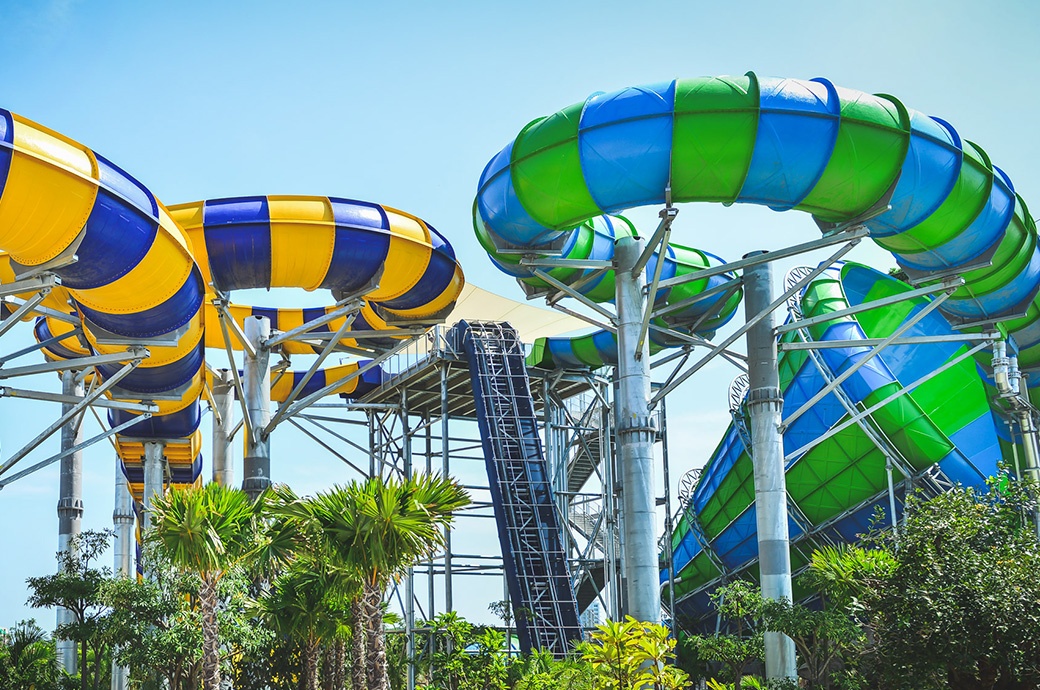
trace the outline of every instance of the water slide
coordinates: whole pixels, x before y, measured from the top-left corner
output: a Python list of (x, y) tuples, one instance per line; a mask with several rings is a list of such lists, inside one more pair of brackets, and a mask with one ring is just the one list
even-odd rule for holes
[[(908, 324), (931, 301), (921, 298), (821, 323), (786, 337), (819, 340), (851, 340), (884, 337), (903, 327), (906, 334), (959, 334), (989, 323), (1001, 329), (1031, 382), (1040, 385), (1040, 263), (1035, 224), (1007, 175), (948, 122), (909, 109), (893, 96), (868, 94), (839, 87), (824, 79), (761, 78), (752, 73), (743, 76), (685, 79), (601, 93), (528, 124), (483, 170), (474, 207), (475, 232), (495, 264), (527, 286), (553, 283), (518, 259), (521, 255), (611, 258), (610, 235), (633, 230), (618, 214), (631, 207), (687, 202), (750, 203), (811, 213), (821, 229), (860, 222), (916, 284), (929, 285), (956, 274), (965, 282), (935, 310)], [(784, 437), (789, 491), (795, 505), (790, 531), (798, 539), (852, 540), (884, 496), (886, 457), (897, 461), (896, 481), (936, 468), (945, 480), (977, 485), (996, 468), (1003, 430), (991, 415), (985, 374), (970, 357), (963, 342), (887, 348), (787, 429)], [(706, 586), (721, 574), (754, 569), (757, 552), (751, 466), (739, 423), (730, 427), (703, 472), (674, 536), (676, 592), (683, 613), (694, 618), (706, 610)], [(823, 314), (911, 288), (864, 265), (847, 264), (828, 271), (802, 292), (799, 307), (806, 314)], [(865, 357), (870, 348), (852, 345), (827, 351), (819, 363), (802, 351), (785, 354), (781, 365), (786, 414), (791, 413), (824, 385)], [(713, 291), (690, 312), (671, 311), (667, 326), (706, 338), (733, 313), (736, 303), (711, 280), (658, 290), (655, 304), (688, 304), (694, 295)], [(612, 334), (600, 332), (579, 338), (548, 338), (535, 346), (532, 363), (565, 367), (615, 362), (616, 344)], [(610, 276), (590, 269), (562, 268), (553, 278), (583, 293), (595, 284), (603, 301), (613, 298)], [(685, 247), (665, 259), (685, 273), (698, 270)], [(875, 408), (864, 425), (848, 424), (848, 405)], [(941, 374), (901, 398), (890, 394), (941, 368)]]
[[(201, 472), (200, 400), (206, 387), (205, 347), (225, 347), (212, 302), (236, 289), (286, 287), (331, 291), (334, 302), (353, 296), (365, 301), (340, 344), (380, 349), (402, 337), (402, 328), (443, 320), (463, 288), (464, 278), (449, 242), (424, 220), (387, 206), (333, 197), (265, 196), (215, 200), (165, 207), (144, 185), (96, 152), (25, 118), (0, 109), (0, 257), (0, 282), (9, 283), (28, 272), (49, 269), (61, 280), (39, 307), (35, 333), (47, 358), (58, 361), (127, 351), (127, 347), (145, 347), (149, 356), (127, 374), (119, 363), (100, 366), (100, 385), (113, 384), (106, 394), (113, 401), (157, 403), (159, 413), (125, 429), (116, 442), (135, 498), (142, 499), (142, 444), (151, 438), (167, 441), (165, 452), (174, 483), (194, 483)], [(360, 395), (380, 383), (378, 374), (357, 376), (359, 363), (324, 368), (306, 384), (305, 393), (342, 380), (334, 394)], [(248, 317), (260, 315), (271, 318), (273, 328), (285, 331), (325, 316), (335, 307), (312, 309), (273, 309), (232, 305), (228, 311), (240, 327)], [(287, 372), (273, 385), (272, 398), (283, 401), (304, 373)], [(315, 334), (338, 333), (345, 315), (317, 327)], [(288, 343), (286, 353), (315, 353), (311, 345)], [(111, 424), (133, 421), (132, 412), (113, 411)]]

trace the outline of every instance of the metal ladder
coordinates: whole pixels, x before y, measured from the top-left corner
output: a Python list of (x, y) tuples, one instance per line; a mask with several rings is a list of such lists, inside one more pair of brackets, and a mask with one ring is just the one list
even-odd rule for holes
[(562, 534), (562, 523), (554, 501), (547, 461), (543, 454), (525, 362), (523, 346), (516, 333), (508, 324), (495, 322), (460, 322), (455, 328), (468, 360), (478, 422), (507, 578), (522, 650), (547, 649), (560, 658), (583, 636), (576, 601), (567, 569)]

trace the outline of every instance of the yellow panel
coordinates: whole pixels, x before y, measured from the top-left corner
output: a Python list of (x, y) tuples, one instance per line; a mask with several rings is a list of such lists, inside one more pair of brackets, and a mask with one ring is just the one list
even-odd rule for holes
[(303, 325), (303, 309), (278, 309), (277, 321), (279, 326), (278, 330), (285, 332)]
[(194, 263), (183, 251), (179, 243), (170, 233), (160, 230), (147, 254), (130, 272), (112, 283), (96, 288), (74, 291), (77, 300), (91, 308), (105, 313), (126, 314), (139, 312), (160, 305), (176, 293), (188, 278)]
[[(52, 318), (47, 318), (47, 326), (53, 336), (59, 336), (70, 333), (75, 329), (74, 325)], [(77, 336), (72, 336), (62, 340), (59, 344), (64, 347), (83, 356), (87, 356), (91, 354), (83, 345)]]
[(171, 206), (166, 208), (172, 221), (184, 229), (190, 242), (194, 258), (201, 271), (208, 295), (212, 291), (211, 284), (212, 278), (208, 260), (208, 252), (204, 237), (203, 214), (203, 202)]
[(275, 376), (272, 380), (271, 387), (271, 397), (272, 401), (280, 402), (284, 402), (292, 391), (294, 378), (292, 371), (288, 371), (280, 377)]
[(465, 284), (465, 280), (461, 267), (457, 265), (451, 281), (441, 294), (426, 304), (409, 310), (386, 310), (403, 318), (420, 318), (436, 314), (452, 305), (459, 297)]
[(91, 150), (14, 114), (14, 151), (0, 207), (0, 244), (14, 256), (15, 260), (24, 265), (38, 265), (55, 258), (76, 239), (88, 219), (97, 195), (97, 172), (96, 161)]
[(191, 258), (194, 256), (193, 245), (186, 232), (177, 222), (173, 220), (166, 208), (160, 203), (158, 204), (159, 212), (159, 221), (160, 227), (170, 235), (181, 249), (185, 256)]
[[(183, 410), (201, 397), (203, 389), (203, 384), (204, 378), (201, 370), (194, 377), (179, 401), (154, 401), (159, 408), (158, 415), (166, 415)], [(128, 402), (140, 402), (148, 399), (145, 394), (136, 394), (136, 397), (127, 397), (118, 399)], [(111, 395), (106, 394), (111, 399)]]
[(324, 281), (332, 258), (335, 242), (334, 215), (326, 198), (312, 198), (272, 196), (268, 198), (271, 234), (271, 287), (298, 287), (310, 290), (317, 289)]
[[(176, 346), (170, 347), (164, 347), (148, 346), (150, 356), (141, 363), (142, 369), (167, 365), (184, 357), (196, 347), (203, 336), (203, 317), (201, 308), (188, 323), (189, 328), (180, 338)], [(88, 340), (96, 351), (100, 354), (123, 352), (127, 349), (125, 345), (107, 345), (99, 344), (87, 328), (85, 333)]]
[[(352, 374), (358, 370), (359, 366), (356, 362), (351, 364), (339, 365), (328, 368), (325, 373), (327, 385), (344, 378)], [(355, 377), (335, 389), (330, 395), (347, 394), (353, 393), (356, 390), (359, 377)]]
[(368, 295), (376, 301), (393, 299), (404, 294), (420, 280), (428, 265), (432, 251), (429, 232), (425, 225), (416, 217), (388, 207), (384, 207), (388, 217), (391, 230), (390, 244), (379, 288)]

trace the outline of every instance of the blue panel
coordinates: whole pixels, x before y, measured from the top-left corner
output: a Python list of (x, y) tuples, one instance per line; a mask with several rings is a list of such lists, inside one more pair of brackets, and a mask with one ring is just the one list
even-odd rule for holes
[[(853, 402), (860, 402), (873, 392), (895, 380), (894, 376), (879, 357), (874, 357), (841, 384)], [(828, 348), (821, 351), (822, 357), (832, 373), (839, 375), (870, 354), (873, 349), (865, 346), (850, 348)], [(865, 335), (858, 323), (848, 322), (839, 322), (829, 327), (821, 340), (854, 340), (865, 339)]]
[(158, 218), (158, 205), (152, 193), (141, 183), (121, 168), (95, 152), (94, 154), (98, 163), (98, 171), (100, 183), (136, 207), (142, 212), (154, 218)]
[(572, 345), (572, 338), (567, 338), (551, 337), (546, 339), (546, 346), (549, 350), (555, 363), (561, 365), (565, 368), (569, 366), (582, 368), (588, 366), (575, 356)]
[[(678, 265), (675, 259), (674, 249), (670, 246), (668, 246), (661, 270), (660, 280), (664, 281), (674, 277), (677, 271)], [(647, 283), (651, 281), (657, 270), (657, 264), (660, 257), (660, 250), (653, 252), (646, 266)], [(667, 297), (670, 293), (670, 288), (658, 289), (655, 298), (655, 304), (663, 306)], [(675, 320), (675, 315), (668, 315), (671, 320)], [(696, 303), (693, 307), (701, 307), (701, 303)], [(710, 278), (708, 287), (712, 287), (711, 279)], [(705, 302), (712, 302), (715, 300), (705, 300)]]
[[(54, 337), (49, 328), (45, 319), (41, 317), (36, 320), (34, 327), (34, 334), (37, 342), (42, 342)], [(58, 342), (47, 346), (46, 351), (52, 353), (59, 358), (64, 359), (73, 359), (83, 356), (68, 349)]]
[(12, 148), (13, 140), (13, 121), (10, 112), (0, 108), (0, 197), (1, 197), (6, 184), (7, 179), (13, 154)]
[(93, 323), (113, 333), (129, 337), (153, 337), (173, 331), (188, 323), (198, 311), (202, 303), (204, 289), (201, 276), (196, 266), (191, 272), (186, 281), (173, 296), (158, 306), (141, 312), (130, 314), (111, 314), (93, 310), (77, 302), (82, 314)]
[(509, 243), (536, 246), (550, 242), (564, 234), (545, 227), (533, 219), (521, 203), (513, 186), (510, 167), (511, 155), (514, 141), (510, 143), (488, 163), (481, 176), (478, 186), (477, 204), (480, 216), (491, 231)]
[(998, 433), (993, 416), (988, 413), (950, 435), (950, 439), (956, 446), (958, 450), (964, 454), (977, 473), (983, 477), (995, 476), (998, 471), (998, 464), (1003, 460), (1002, 451), (999, 444)]
[(989, 319), (1012, 314), (1018, 311), (1025, 311), (1025, 301), (1035, 294), (1040, 280), (1040, 247), (1034, 247), (1030, 260), (1024, 270), (1005, 285), (995, 291), (977, 296), (973, 299), (948, 299), (943, 305), (944, 311), (963, 318), (974, 320)]
[(604, 363), (611, 362), (617, 362), (619, 356), (616, 336), (608, 331), (603, 330), (596, 332), (593, 336), (593, 342), (597, 351)]
[(962, 160), (961, 141), (953, 127), (944, 122), (910, 110), (911, 134), (907, 156), (902, 167), (899, 179), (890, 202), (891, 209), (877, 217), (864, 222), (874, 236), (881, 237), (900, 233), (918, 224), (937, 210), (950, 193), (959, 175)]
[(266, 197), (243, 197), (205, 201), (204, 209), (204, 236), (214, 285), (221, 290), (228, 290), (270, 287), (271, 275), (271, 241), (268, 202)]
[[(814, 441), (838, 422), (847, 412), (833, 392), (815, 404), (811, 409), (796, 420), (783, 434), (783, 443), (785, 456)], [(783, 416), (791, 414), (822, 389), (825, 382), (823, 376), (811, 359), (807, 358), (802, 367), (783, 392)], [(798, 460), (794, 458), (791, 463)]]
[[(367, 338), (363, 341), (365, 346), (380, 349), (389, 349), (394, 347), (401, 342), (388, 337), (386, 338)], [(359, 312), (357, 315), (348, 332), (347, 337), (350, 335), (350, 331), (357, 332), (371, 332), (375, 330), (366, 320), (363, 312)]]
[(900, 262), (909, 267), (925, 271), (965, 265), (982, 254), (1001, 240), (1014, 215), (1015, 197), (1010, 181), (1002, 171), (995, 169), (997, 173), (993, 178), (992, 189), (986, 205), (967, 228), (949, 241), (929, 251), (896, 255)]
[(139, 264), (153, 244), (158, 228), (158, 221), (102, 187), (98, 192), (92, 211), (86, 223), (84, 237), (76, 252), (79, 259), (76, 263), (55, 270), (66, 287), (77, 289), (89, 289), (109, 284), (128, 273)]
[(419, 281), (402, 296), (381, 303), (384, 307), (403, 310), (416, 308), (428, 303), (433, 299), (441, 295), (450, 284), (454, 276), (457, 265), (454, 252), (448, 243), (430, 227), (433, 246), (433, 251), (426, 269)]
[(731, 423), (727, 428), (725, 435), (706, 466), (700, 480), (695, 488), (692, 500), (696, 514), (701, 513), (710, 498), (741, 455), (745, 452), (745, 447), (735, 427)]
[(366, 285), (384, 265), (390, 243), (389, 222), (384, 210), (376, 204), (339, 198), (330, 198), (336, 229), (333, 255), (321, 288), (349, 292), (355, 291)]
[(200, 453), (191, 465), (169, 465), (172, 484), (190, 484), (197, 480), (201, 473), (203, 460)]
[(790, 79), (760, 78), (759, 82), (760, 98), (760, 114), (755, 146), (747, 176), (737, 202), (765, 204), (779, 211), (792, 208), (808, 195), (822, 174), (829, 160), (837, 138), (840, 116), (840, 104), (835, 88), (825, 80), (806, 81)]
[[(302, 309), (302, 319), (304, 324), (322, 318), (328, 313), (326, 309), (321, 307), (315, 308), (306, 308)], [(325, 323), (312, 329), (312, 333), (327, 333), (331, 332), (328, 323)]]
[[(197, 400), (184, 409), (167, 415), (155, 416), (132, 425), (123, 431), (121, 435), (142, 438), (183, 438), (191, 435), (199, 427), (201, 420), (201, 406)], [(139, 415), (130, 412), (119, 410), (110, 410), (108, 417), (110, 426), (113, 427), (130, 421)]]
[(579, 129), (580, 159), (584, 178), (591, 196), (598, 206), (608, 212), (645, 204), (664, 203), (664, 191), (669, 181), (675, 96), (675, 81), (629, 88), (607, 94), (599, 94), (588, 99), (583, 109)]
[[(190, 382), (202, 367), (204, 359), (204, 342), (200, 340), (199, 344), (190, 352), (180, 359), (166, 365), (155, 367), (139, 367), (119, 381), (118, 385), (122, 388), (142, 394), (157, 393), (173, 390)], [(117, 363), (97, 367), (105, 380), (120, 370), (123, 365)]]

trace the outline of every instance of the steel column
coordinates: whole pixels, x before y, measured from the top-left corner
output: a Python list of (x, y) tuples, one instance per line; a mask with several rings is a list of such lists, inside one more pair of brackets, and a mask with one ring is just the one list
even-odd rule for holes
[(231, 486), (234, 482), (233, 453), (231, 441), (233, 409), (235, 400), (234, 376), (227, 369), (215, 372), (212, 391), (213, 414), (212, 421), (212, 481), (225, 486)]
[[(83, 511), (82, 477), (82, 450), (64, 456), (60, 462), (59, 497), (57, 505), (58, 525), (58, 552), (69, 552), (72, 548), (71, 542), (81, 531), (81, 523)], [(82, 442), (82, 413), (66, 421), (61, 430), (61, 451), (68, 451)], [(56, 640), (58, 662), (67, 673), (75, 674), (77, 669), (76, 642), (72, 640)], [(78, 382), (75, 371), (64, 371), (61, 376), (64, 396), (83, 397), (84, 391), (82, 383)], [(56, 611), (57, 626), (74, 622), (74, 614), (66, 609), (58, 607)], [(62, 407), (62, 416), (67, 415), (73, 410), (75, 404), (65, 403)]]
[(245, 320), (245, 337), (256, 354), (245, 351), (243, 385), (246, 411), (249, 419), (247, 426), (246, 451), (243, 463), (243, 478), (242, 489), (255, 501), (271, 483), (270, 438), (263, 434), (270, 422), (270, 387), (269, 350), (262, 345), (270, 336), (270, 318), (254, 316)]
[[(747, 331), (749, 392), (747, 407), (751, 424), (757, 530), (762, 594), (767, 599), (793, 601), (788, 526), (788, 512), (782, 436), (779, 430), (783, 403), (779, 386), (778, 359), (773, 312), (769, 313)], [(749, 321), (771, 307), (773, 290), (771, 262), (750, 264), (744, 271), (745, 305), (746, 316)], [(768, 631), (764, 635), (766, 679), (797, 678), (794, 640), (780, 633)], [(755, 252), (747, 255), (745, 259), (765, 253)]]
[(621, 475), (627, 613), (640, 621), (659, 622), (661, 615), (655, 511), (653, 452), (654, 429), (649, 414), (650, 389), (649, 356), (649, 340), (638, 343), (647, 297), (643, 291), (646, 285), (645, 270), (633, 275), (633, 270), (643, 250), (643, 240), (625, 236), (615, 241), (615, 274), (619, 361), (617, 371), (619, 388), (617, 441)]
[[(113, 571), (116, 577), (129, 579), (133, 577), (133, 556), (135, 543), (134, 532), (135, 515), (133, 509), (133, 501), (123, 469), (121, 459), (117, 456), (115, 462), (115, 485), (113, 519), (114, 535), (113, 545), (114, 555)], [(111, 690), (128, 690), (129, 676), (129, 668), (120, 666), (113, 659), (111, 675)]]
[(152, 525), (152, 506), (155, 497), (163, 495), (165, 479), (165, 461), (164, 454), (165, 444), (161, 441), (146, 441), (144, 445), (144, 484), (143, 495), (144, 517), (144, 529), (148, 530)]

